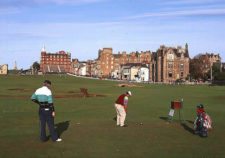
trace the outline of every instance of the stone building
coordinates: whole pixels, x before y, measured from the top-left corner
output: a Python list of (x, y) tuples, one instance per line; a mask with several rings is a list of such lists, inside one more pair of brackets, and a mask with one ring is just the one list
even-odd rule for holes
[[(190, 61), (188, 49), (188, 45), (186, 44), (184, 49), (180, 46), (176, 47), (167, 47), (163, 45), (155, 52), (148, 51), (134, 52), (129, 53), (125, 52), (119, 52), (115, 55), (112, 48), (103, 48), (98, 51), (98, 58), (94, 60), (88, 60), (84, 62), (81, 62), (77, 59), (73, 59), (71, 63), (71, 57), (70, 53), (62, 51), (55, 53), (47, 53), (44, 47), (41, 52), (41, 57), (40, 68), (43, 73), (50, 73), (55, 72), (59, 73), (66, 72), (70, 72), (77, 75), (84, 75), (94, 77), (104, 77), (118, 79), (125, 79), (126, 66), (122, 68), (125, 70), (123, 73), (121, 65), (129, 65), (142, 64), (146, 65), (145, 68), (140, 69), (140, 68), (137, 69), (133, 66), (131, 70), (135, 72), (144, 75), (140, 79), (140, 81), (161, 82), (173, 82), (179, 79), (185, 80), (189, 74), (189, 63)], [(217, 56), (213, 56), (212, 60), (217, 60)], [(130, 77), (133, 81), (135, 77)], [(124, 75), (122, 78), (122, 73)], [(148, 76), (148, 79), (145, 77)]]
[(8, 73), (8, 65), (6, 64), (2, 65), (0, 65), (0, 75), (7, 75)]
[(71, 71), (71, 54), (69, 52), (61, 51), (54, 53), (47, 53), (44, 47), (41, 52), (40, 70), (41, 72), (42, 70), (43, 74), (50, 73), (67, 73)]
[(114, 54), (112, 48), (106, 48), (100, 49), (97, 61), (99, 64), (99, 69), (102, 76), (115, 78), (115, 76), (120, 79), (121, 75), (121, 65), (132, 64), (139, 63), (147, 65), (149, 70), (149, 82), (173, 82), (179, 79), (186, 79), (189, 74), (189, 56), (188, 47), (187, 43), (184, 49), (180, 46), (176, 47), (171, 47), (161, 46), (157, 51), (153, 53), (150, 51), (132, 52), (128, 54), (125, 52)]
[(177, 80), (178, 79), (185, 79), (189, 74), (189, 63), (190, 59), (189, 58), (188, 45), (186, 44), (185, 48), (183, 48), (179, 46), (175, 48), (176, 47), (167, 47), (163, 45), (158, 49), (156, 53), (153, 54), (154, 58), (154, 59), (152, 62), (152, 74), (154, 74), (153, 79), (153, 81), (158, 82), (173, 82)]
[(91, 77), (97, 77), (101, 75), (99, 73), (100, 71), (99, 65), (97, 60), (88, 60), (87, 63), (87, 75)]
[(221, 58), (219, 54), (209, 53), (204, 53), (206, 54), (201, 54), (202, 57), (205, 58), (209, 59), (210, 65), (211, 66), (213, 66), (214, 63), (221, 63)]
[(204, 67), (203, 71), (204, 73), (208, 73), (214, 64), (219, 66), (217, 67), (220, 67), (220, 71), (222, 71), (222, 67), (221, 58), (219, 54), (210, 53), (206, 53), (204, 54), (199, 54), (193, 58), (196, 59), (200, 59), (203, 63), (203, 69)]
[[(82, 75), (84, 74), (83, 70), (84, 72), (84, 64), (85, 66), (85, 76), (92, 77), (96, 77), (100, 76), (99, 73), (100, 70), (98, 69), (97, 65), (97, 61), (95, 60), (80, 61), (77, 59), (72, 59), (71, 73), (75, 74), (76, 75)], [(83, 69), (82, 73), (81, 74), (81, 70), (79, 69)]]
[(76, 75), (80, 74), (79, 73), (78, 74), (80, 65), (81, 64), (78, 59), (72, 59), (71, 66), (71, 73), (72, 73)]
[(129, 54), (128, 54), (125, 52), (120, 53), (120, 52), (117, 54), (113, 54), (113, 49), (111, 48), (104, 48), (101, 50), (100, 48), (98, 55), (97, 64), (98, 62), (98, 67), (100, 70), (100, 75), (105, 77), (109, 77), (112, 76), (112, 73), (119, 72), (120, 72), (120, 65), (126, 64), (129, 63), (144, 63), (149, 64), (151, 60), (151, 53), (150, 51), (142, 52), (132, 52)]

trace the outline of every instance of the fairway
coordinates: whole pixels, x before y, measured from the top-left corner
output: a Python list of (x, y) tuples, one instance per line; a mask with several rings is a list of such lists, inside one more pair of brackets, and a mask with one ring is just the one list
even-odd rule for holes
[[(162, 158), (167, 157), (176, 158), (214, 158), (225, 157), (225, 125), (224, 121), (225, 111), (225, 86), (217, 86), (197, 85), (193, 86), (177, 85), (166, 85), (138, 84), (138, 87), (118, 87), (119, 82), (114, 81), (96, 80), (79, 78), (68, 76), (62, 76), (51, 75), (47, 76), (0, 76), (0, 83), (1, 87), (0, 92), (0, 158), (41, 158), (50, 157), (59, 158), (63, 157), (80, 158), (141, 158), (158, 157)], [(45, 79), (52, 80), (52, 89), (56, 114), (55, 122), (57, 130), (63, 140), (62, 142), (55, 143), (50, 140), (44, 143), (39, 141), (39, 131), (38, 106), (29, 99), (35, 90), (40, 87)], [(202, 138), (193, 134), (193, 122), (196, 116), (195, 109), (198, 103), (204, 104), (207, 113), (211, 116), (213, 123), (213, 130), (209, 132), (209, 138)], [(133, 95), (129, 100), (128, 111), (126, 122), (129, 126), (125, 128), (116, 127), (116, 122), (112, 119), (116, 114), (114, 107), (114, 102), (119, 95), (127, 91), (131, 91)], [(170, 101), (182, 98), (184, 99), (183, 115), (185, 120), (184, 124), (180, 124), (177, 115), (172, 123), (168, 123), (166, 119), (169, 111)], [(80, 88), (87, 88), (91, 97), (80, 97)]]

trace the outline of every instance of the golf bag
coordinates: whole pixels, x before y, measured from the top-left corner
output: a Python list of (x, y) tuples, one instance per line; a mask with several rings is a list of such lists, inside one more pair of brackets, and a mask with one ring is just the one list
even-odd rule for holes
[(213, 128), (211, 126), (211, 122), (212, 122), (210, 117), (209, 116), (209, 115), (204, 112), (202, 113), (200, 113), (198, 114), (196, 119), (194, 123), (195, 134), (199, 134), (202, 137), (207, 137), (208, 135), (208, 129), (209, 129)]

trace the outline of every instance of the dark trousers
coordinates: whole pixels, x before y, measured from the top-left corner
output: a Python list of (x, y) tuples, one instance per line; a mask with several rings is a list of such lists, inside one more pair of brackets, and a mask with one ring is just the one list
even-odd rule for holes
[(39, 109), (39, 113), (40, 125), (40, 138), (42, 141), (46, 141), (47, 140), (46, 133), (46, 123), (47, 123), (51, 137), (52, 140), (55, 141), (58, 139), (58, 136), (55, 130), (54, 125), (54, 117), (52, 116), (52, 112), (51, 110)]

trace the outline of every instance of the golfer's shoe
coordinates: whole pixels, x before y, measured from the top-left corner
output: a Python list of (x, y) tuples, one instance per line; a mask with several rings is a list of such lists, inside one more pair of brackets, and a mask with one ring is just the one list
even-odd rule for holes
[(123, 127), (128, 127), (128, 125), (122, 125), (124, 126), (120, 126)]
[(62, 140), (63, 139), (59, 138), (55, 141), (57, 142), (61, 142)]

